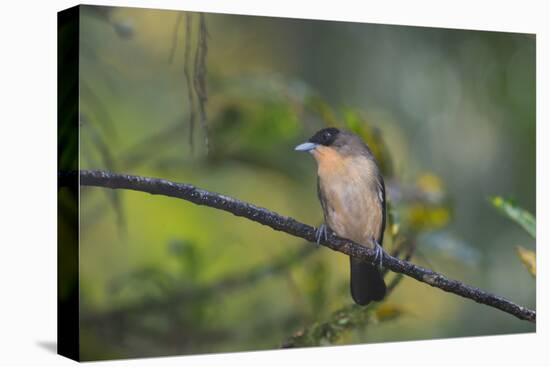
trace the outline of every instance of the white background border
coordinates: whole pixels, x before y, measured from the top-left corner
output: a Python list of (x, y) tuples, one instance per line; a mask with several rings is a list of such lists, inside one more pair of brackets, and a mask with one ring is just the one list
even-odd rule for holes
[[(0, 225), (0, 366), (42, 366), (71, 365), (75, 363), (50, 351), (56, 336), (56, 11), (78, 4), (73, 1), (14, 1), (2, 3), (0, 88), (3, 93), (0, 105), (1, 130), (0, 139), (0, 170), (1, 174)], [(398, 365), (449, 366), (493, 365), (518, 366), (527, 364), (542, 365), (534, 360), (548, 360), (548, 351), (543, 349), (543, 339), (548, 344), (548, 293), (540, 284), (547, 284), (548, 268), (539, 266), (547, 262), (550, 237), (545, 227), (548, 223), (549, 193), (548, 173), (543, 170), (549, 156), (548, 109), (542, 102), (550, 100), (548, 91), (549, 45), (549, 22), (545, 1), (424, 1), (352, 1), (344, 0), (322, 3), (318, 1), (246, 1), (242, 0), (208, 1), (90, 1), (91, 4), (177, 9), (213, 12), (356, 21), (364, 22), (533, 33), (537, 33), (537, 212), (538, 236), (537, 333), (512, 336), (483, 337), (282, 351), (243, 353), (103, 362), (98, 364), (109, 366), (209, 366), (222, 364), (229, 366), (332, 365), (342, 364), (388, 366)]]

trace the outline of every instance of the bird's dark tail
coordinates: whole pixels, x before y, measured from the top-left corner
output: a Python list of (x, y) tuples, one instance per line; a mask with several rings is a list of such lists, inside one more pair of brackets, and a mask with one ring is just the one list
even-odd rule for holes
[(366, 305), (371, 301), (379, 301), (383, 299), (386, 293), (386, 287), (381, 273), (378, 267), (374, 265), (360, 261), (350, 256), (350, 269), (351, 267), (350, 281), (351, 295), (356, 304), (361, 305)]

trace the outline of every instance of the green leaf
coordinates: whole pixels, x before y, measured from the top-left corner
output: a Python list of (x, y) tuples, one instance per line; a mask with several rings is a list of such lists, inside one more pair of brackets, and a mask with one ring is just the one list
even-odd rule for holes
[(490, 198), (491, 204), (502, 213), (518, 224), (522, 227), (534, 238), (536, 237), (536, 228), (535, 219), (532, 214), (514, 204), (508, 200), (504, 199), (500, 196), (497, 196)]

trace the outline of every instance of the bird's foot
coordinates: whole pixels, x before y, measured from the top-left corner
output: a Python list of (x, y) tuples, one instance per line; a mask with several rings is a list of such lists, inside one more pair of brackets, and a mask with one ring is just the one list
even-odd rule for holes
[(373, 263), (376, 265), (378, 265), (381, 270), (383, 267), (383, 263), (384, 251), (381, 245), (376, 241), (374, 241), (375, 245), (374, 252), (375, 250), (375, 255)]
[(325, 224), (321, 224), (316, 230), (315, 235), (316, 239), (316, 243), (318, 247), (319, 247), (321, 239), (323, 236), (325, 241), (328, 239), (327, 231), (327, 227)]

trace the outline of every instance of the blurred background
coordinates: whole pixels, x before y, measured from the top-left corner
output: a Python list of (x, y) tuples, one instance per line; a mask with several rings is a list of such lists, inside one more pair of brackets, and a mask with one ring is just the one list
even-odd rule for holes
[[(535, 308), (535, 280), (519, 259), (516, 246), (535, 250), (535, 239), (494, 207), (503, 201), (489, 198), (503, 196), (515, 211), (520, 207), (535, 215), (535, 35), (153, 10), (82, 6), (80, 40), (80, 161), (82, 169), (102, 169), (185, 182), (262, 206), (312, 225), (321, 224), (322, 212), (316, 195), (316, 168), (312, 157), (292, 150), (321, 127), (340, 126), (357, 132), (369, 143), (383, 167), (391, 207), (384, 247), (391, 253), (411, 257), (413, 262), (510, 299), (526, 307)], [(382, 342), (528, 332), (535, 332), (535, 325), (412, 280), (388, 274), (386, 280), (397, 284), (385, 301), (361, 310), (350, 305), (347, 257), (233, 215), (180, 200), (136, 192), (81, 188), (80, 257), (81, 352), (83, 360), (272, 349), (292, 342), (293, 346)]]

